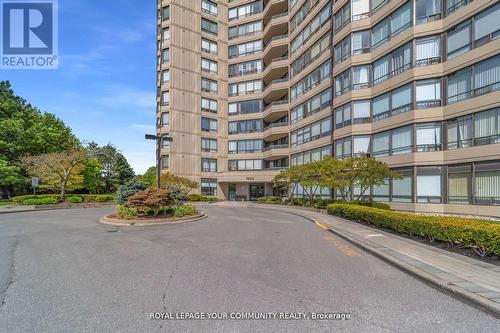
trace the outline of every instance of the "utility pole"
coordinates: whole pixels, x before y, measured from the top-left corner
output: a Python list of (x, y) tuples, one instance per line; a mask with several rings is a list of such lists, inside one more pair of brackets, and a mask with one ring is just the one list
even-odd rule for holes
[(157, 135), (146, 134), (145, 137), (146, 140), (155, 140), (156, 142), (156, 155), (157, 181), (157, 188), (160, 188), (161, 186), (160, 178), (161, 174), (161, 145), (163, 140), (166, 140), (167, 142), (171, 142), (174, 140), (168, 134), (162, 135), (163, 134)]

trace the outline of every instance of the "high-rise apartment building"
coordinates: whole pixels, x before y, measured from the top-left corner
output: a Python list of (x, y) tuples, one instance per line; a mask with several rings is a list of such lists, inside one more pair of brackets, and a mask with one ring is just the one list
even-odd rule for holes
[[(158, 91), (157, 126), (159, 135), (169, 134), (173, 141), (160, 142), (160, 169), (199, 181), (201, 193), (227, 199), (253, 200), (261, 196), (280, 194), (272, 186), (272, 179), (281, 169), (330, 156), (341, 159), (360, 154), (368, 154), (386, 162), (404, 177), (371, 189), (369, 196), (401, 210), (500, 215), (500, 37), (500, 4), (493, 0), (228, 0), (158, 0)], [(322, 197), (334, 197), (336, 193), (324, 188), (321, 192)], [(300, 187), (295, 187), (296, 195), (302, 195)]]

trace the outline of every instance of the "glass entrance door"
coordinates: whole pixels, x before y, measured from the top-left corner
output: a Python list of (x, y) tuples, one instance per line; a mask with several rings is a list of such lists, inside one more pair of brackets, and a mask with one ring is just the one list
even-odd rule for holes
[(228, 184), (228, 198), (230, 201), (234, 201), (236, 198), (236, 184)]
[(264, 184), (251, 184), (250, 187), (250, 201), (256, 201), (258, 198), (266, 196), (265, 195), (265, 188)]

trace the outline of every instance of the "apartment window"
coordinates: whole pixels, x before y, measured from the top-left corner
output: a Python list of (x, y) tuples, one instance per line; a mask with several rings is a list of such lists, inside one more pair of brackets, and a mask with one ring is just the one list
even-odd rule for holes
[(320, 111), (327, 107), (331, 106), (332, 102), (332, 93), (330, 87), (322, 92), (316, 95), (310, 99), (293, 108), (290, 113), (291, 117), (291, 123), (296, 122)]
[(403, 31), (407, 28), (412, 25), (412, 1), (408, 1), (407, 3), (394, 12), (391, 16), (391, 38), (397, 35)]
[(366, 155), (370, 153), (370, 147), (371, 137), (369, 136), (354, 136), (353, 139), (353, 152), (354, 156)]
[(447, 14), (449, 15), (455, 11), (463, 7), (473, 1), (474, 0), (446, 0), (446, 2)]
[(390, 131), (386, 131), (386, 132), (377, 133), (372, 136), (372, 155), (378, 157), (389, 156), (390, 152), (390, 143), (391, 135)]
[(497, 90), (500, 86), (500, 55), (481, 62), (475, 65), (474, 84), (474, 95), (476, 96), (491, 92)]
[(475, 176), (474, 174), (475, 184), (474, 188), (475, 192), (475, 203), (481, 205), (500, 205), (500, 165), (497, 161), (497, 163), (479, 163), (475, 165)]
[(418, 24), (429, 22), (439, 19), (441, 19), (441, 0), (415, 0), (416, 22)]
[(163, 93), (162, 91), (162, 96), (161, 101), (162, 99), (162, 105), (164, 106), (168, 106), (170, 103), (170, 92), (168, 91), (164, 91)]
[(350, 158), (352, 155), (352, 140), (351, 136), (346, 138), (340, 139), (339, 140), (335, 140), (335, 158), (340, 160)]
[(229, 86), (229, 96), (239, 96), (257, 93), (262, 91), (262, 80), (253, 80), (255, 81), (250, 81), (231, 84)]
[(291, 147), (306, 143), (310, 141), (316, 140), (327, 135), (331, 134), (332, 130), (331, 117), (328, 117), (314, 123), (301, 128), (291, 133)]
[(234, 27), (230, 27), (228, 32), (229, 36), (228, 35), (229, 39), (231, 39), (236, 38), (242, 36), (251, 35), (259, 32), (262, 31), (262, 22), (260, 21), (256, 21), (248, 23), (239, 25)]
[(441, 125), (432, 123), (430, 124), (417, 124), (416, 129), (416, 148), (417, 152), (421, 152), (438, 151), (442, 150), (441, 141)]
[(161, 140), (161, 149), (166, 149), (170, 147), (171, 145), (171, 141), (164, 137), (162, 137)]
[(400, 87), (396, 89), (391, 92), (391, 116), (410, 111), (412, 110), (413, 103), (412, 102), (413, 98), (412, 88), (412, 84), (407, 84), (407, 85)]
[(163, 42), (164, 42), (168, 43), (170, 40), (170, 30), (168, 26), (167, 28), (163, 28), (162, 32), (162, 36)]
[(373, 13), (384, 5), (390, 1), (388, 0), (371, 0), (371, 7), (372, 13)]
[(251, 133), (256, 132), (261, 132), (263, 128), (263, 123), (262, 119), (258, 119), (254, 120), (246, 120), (229, 122), (228, 125), (229, 130), (229, 134)]
[(442, 58), (441, 53), (441, 38), (438, 36), (429, 37), (421, 38), (416, 40), (416, 49), (415, 53), (416, 59), (416, 66), (422, 66), (431, 64), (440, 63)]
[(398, 128), (391, 131), (391, 143), (392, 147), (391, 151), (392, 155), (397, 155), (401, 154), (410, 153), (413, 151), (413, 126), (408, 126), (404, 127)]
[(358, 90), (356, 89), (368, 88), (370, 85), (370, 67), (369, 65), (366, 65), (362, 66), (357, 66), (353, 67), (353, 89)]
[(218, 27), (216, 22), (211, 21), (204, 18), (202, 18), (201, 21), (201, 29), (202, 31), (216, 35), (218, 34)]
[(207, 112), (217, 113), (218, 105), (217, 100), (210, 99), (208, 98), (202, 97), (201, 100), (201, 110)]
[(453, 204), (470, 204), (472, 200), (472, 195), (471, 191), (472, 187), (472, 170), (471, 165), (460, 165), (458, 166), (449, 166), (447, 171), (448, 175), (448, 203)]
[(261, 170), (263, 169), (263, 165), (262, 160), (229, 160), (228, 163), (228, 170), (231, 171), (240, 171), (257, 170)]
[(262, 3), (260, 0), (251, 3), (232, 8), (229, 9), (229, 21), (249, 16), (254, 15), (261, 12), (262, 10)]
[(335, 63), (339, 63), (346, 60), (347, 59), (351, 56), (351, 38), (352, 37), (348, 36), (335, 45), (334, 51)]
[(371, 32), (369, 30), (354, 32), (352, 35), (352, 54), (355, 55), (366, 53), (370, 52), (370, 33)]
[(349, 69), (335, 77), (335, 96), (339, 96), (351, 90), (351, 72)]
[(391, 57), (392, 55), (392, 69), (391, 76), (396, 76), (409, 69), (412, 67), (412, 46), (411, 42), (410, 42), (392, 52)]
[(261, 140), (241, 140), (237, 141), (229, 141), (229, 152), (230, 154), (241, 153), (249, 153), (262, 152), (263, 146), (263, 141)]
[(326, 51), (330, 49), (330, 36), (328, 32), (313, 45), (295, 60), (291, 65), (290, 69), (291, 77), (295, 76), (299, 73), (322, 54)]
[(202, 158), (201, 161), (201, 171), (204, 172), (217, 172), (217, 159)]
[(165, 170), (168, 169), (169, 169), (169, 157), (168, 155), (165, 155), (161, 156), (161, 169)]
[(161, 126), (164, 127), (164, 128), (169, 126), (170, 122), (170, 114), (167, 112), (161, 114)]
[(473, 82), (472, 68), (467, 68), (456, 73), (450, 75), (447, 79), (447, 97), (448, 104), (456, 103), (469, 98), (472, 97), (472, 80)]
[(447, 149), (450, 150), (469, 147), (472, 146), (473, 142), (472, 131), (473, 125), (472, 116), (467, 116), (448, 121), (446, 125), (447, 129)]
[(500, 4), (498, 3), (493, 6), (482, 12), (474, 17), (474, 38), (476, 46), (481, 45), (500, 36)]
[(203, 58), (201, 60), (201, 69), (203, 72), (207, 72), (213, 74), (217, 74), (217, 62), (209, 59)]
[(372, 28), (372, 41), (371, 45), (373, 49), (381, 45), (386, 41), (388, 40), (389, 36), (389, 21), (388, 19), (384, 19), (384, 20), (380, 22)]
[(290, 44), (290, 49), (292, 54), (296, 52), (302, 45), (308, 41), (311, 36), (325, 24), (329, 21), (331, 14), (331, 4), (326, 4), (322, 9), (320, 13), (319, 13), (309, 22), (307, 26), (303, 28), (299, 34), (294, 38)]
[(471, 27), (472, 27), (470, 19), (467, 21), (457, 26), (447, 33), (447, 58), (451, 59), (465, 53), (471, 49), (472, 41)]
[(413, 169), (396, 169), (392, 170), (402, 177), (401, 179), (392, 179), (392, 202), (404, 202), (408, 203), (412, 202), (413, 194)]
[(474, 118), (474, 132), (475, 136), (474, 145), (480, 145), (496, 143), (500, 143), (500, 109), (494, 109), (477, 113)]
[(433, 79), (431, 80), (421, 80), (416, 82), (416, 109), (422, 109), (434, 107), (441, 106), (441, 79)]
[(322, 147), (295, 154), (291, 156), (291, 165), (293, 166), (297, 165), (301, 165), (321, 160), (327, 157), (332, 155), (332, 145)]
[(201, 5), (202, 11), (210, 14), (214, 16), (217, 16), (218, 14), (218, 9), (217, 4), (209, 0), (202, 0), (201, 3)]
[(217, 196), (217, 179), (212, 179), (202, 178), (201, 181), (201, 194), (205, 196)]
[(418, 167), (417, 170), (416, 184), (417, 196), (417, 203), (442, 203), (442, 191), (441, 187), (442, 181), (441, 182), (442, 172), (441, 167)]
[(217, 120), (202, 117), (201, 120), (201, 130), (205, 132), (213, 132), (213, 133), (217, 132)]
[(373, 84), (375, 85), (380, 83), (388, 79), (390, 74), (390, 68), (391, 56), (390, 54), (388, 55), (383, 57), (373, 63)]
[(218, 54), (218, 43), (205, 38), (201, 38), (201, 48), (203, 52), (205, 52), (214, 54)]
[(390, 199), (390, 179), (386, 178), (382, 184), (375, 186), (372, 187), (372, 196), (374, 201), (388, 202)]
[(372, 107), (373, 109), (373, 120), (376, 121), (386, 118), (390, 116), (390, 93), (385, 93), (387, 94), (380, 95), (374, 98), (373, 99)]
[(217, 152), (217, 141), (216, 139), (202, 138), (201, 139), (201, 151), (204, 152), (213, 152), (213, 153)]
[(340, 128), (351, 125), (352, 124), (351, 115), (351, 104), (349, 103), (335, 109), (335, 126), (337, 129)]
[(261, 112), (263, 109), (263, 104), (262, 100), (251, 100), (247, 101), (243, 101), (239, 102), (229, 103), (229, 115), (244, 114), (248, 114), (252, 113)]
[(369, 100), (364, 100), (362, 101), (355, 101), (352, 103), (353, 115), (353, 120), (354, 124), (370, 123), (371, 118), (370, 114), (371, 104)]
[(300, 8), (294, 15), (290, 21), (290, 32), (293, 32), (307, 17), (311, 12), (314, 7), (319, 3), (319, 0), (306, 0)]
[(162, 63), (164, 64), (168, 64), (170, 59), (169, 54), (169, 49), (167, 48), (162, 51)]
[(169, 70), (163, 70), (162, 73), (162, 84), (168, 84), (170, 81), (170, 75)]
[(368, 0), (351, 0), (352, 4), (352, 20), (354, 21), (362, 19), (367, 18), (370, 16), (370, 1)]
[(211, 94), (216, 94), (218, 90), (217, 83), (217, 81), (201, 77), (201, 90), (204, 92), (213, 93)]
[(262, 64), (262, 60), (251, 60), (253, 61), (244, 62), (242, 63), (229, 65), (228, 70), (229, 68), (229, 77), (232, 77), (257, 73), (261, 72), (262, 70), (263, 65)]
[(335, 22), (335, 32), (338, 32), (349, 23), (350, 23), (351, 19), (351, 13), (350, 11), (351, 7), (350, 2), (347, 2), (343, 7), (336, 12), (334, 16)]
[(162, 20), (164, 21), (168, 21), (170, 18), (170, 7), (168, 6), (166, 6), (162, 8)]
[(326, 79), (330, 77), (332, 70), (331, 66), (331, 62), (332, 61), (328, 60), (314, 70), (291, 87), (290, 92), (290, 99), (292, 100), (297, 98), (316, 86), (318, 85)]
[(234, 58), (240, 56), (248, 55), (263, 51), (262, 50), (262, 40), (255, 40), (257, 41), (253, 41), (236, 45), (231, 46), (230, 45), (228, 50), (229, 54), (229, 58)]

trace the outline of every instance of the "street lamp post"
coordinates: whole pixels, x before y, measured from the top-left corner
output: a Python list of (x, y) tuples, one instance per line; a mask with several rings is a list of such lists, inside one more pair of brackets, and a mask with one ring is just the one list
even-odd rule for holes
[(160, 188), (161, 186), (160, 178), (161, 174), (161, 144), (163, 140), (165, 140), (169, 142), (173, 141), (172, 137), (168, 136), (168, 133), (164, 135), (160, 134), (160, 135), (145, 134), (145, 139), (148, 140), (155, 140), (156, 142), (156, 149), (157, 171), (157, 188)]

